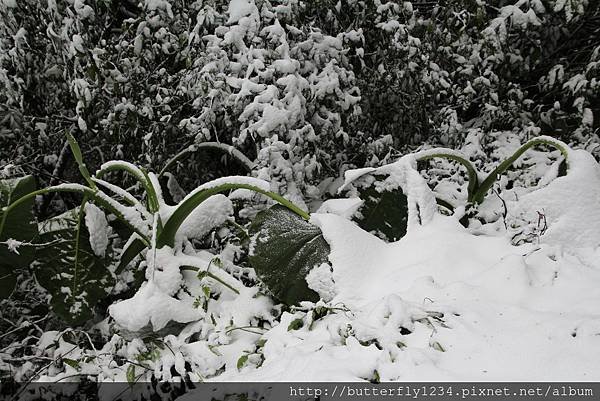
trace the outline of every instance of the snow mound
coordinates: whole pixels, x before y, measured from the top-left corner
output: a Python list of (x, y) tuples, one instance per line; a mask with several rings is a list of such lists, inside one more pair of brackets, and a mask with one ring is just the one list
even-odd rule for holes
[(600, 182), (600, 167), (591, 154), (582, 150), (575, 150), (570, 152), (569, 159), (569, 170), (567, 175), (554, 179), (545, 187), (532, 192), (517, 201), (510, 202), (509, 209), (513, 218), (522, 218), (536, 224), (539, 218), (538, 212), (544, 216), (548, 228), (541, 237), (542, 242), (554, 245), (562, 245), (568, 248), (600, 247)]

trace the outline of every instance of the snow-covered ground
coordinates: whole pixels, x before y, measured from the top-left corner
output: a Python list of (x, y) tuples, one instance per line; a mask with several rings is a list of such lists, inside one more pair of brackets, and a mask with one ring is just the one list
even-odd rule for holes
[[(397, 243), (387, 244), (337, 215), (315, 215), (332, 247), (331, 259), (337, 295), (331, 303), (346, 306), (350, 311), (328, 316), (314, 323), (312, 329), (286, 330), (295, 316), (285, 314), (279, 325), (262, 336), (267, 339), (264, 350), (265, 360), (261, 368), (227, 372), (218, 378), (224, 380), (346, 380), (373, 379), (376, 370), (381, 380), (532, 380), (596, 380), (600, 372), (598, 361), (600, 357), (600, 266), (598, 262), (600, 251), (591, 249), (569, 250), (546, 244), (514, 247), (505, 238), (471, 235), (451, 217), (438, 216), (433, 222), (412, 232)], [(411, 331), (402, 335), (400, 327)]]
[[(465, 229), (455, 216), (444, 216), (432, 210), (432, 194), (406, 158), (384, 169), (401, 184), (412, 186), (407, 192), (412, 215), (407, 236), (390, 244), (359, 228), (349, 217), (357, 202), (343, 200), (328, 202), (310, 220), (319, 227), (332, 249), (327, 263), (310, 274), (307, 281), (323, 298), (317, 305), (308, 303), (274, 318), (272, 311), (275, 306), (272, 299), (253, 288), (239, 287), (240, 295), (224, 289), (218, 301), (210, 301), (205, 314), (192, 306), (193, 294), (202, 292), (195, 274), (179, 274), (178, 263), (159, 252), (153, 261), (163, 266), (132, 300), (124, 301), (110, 308), (118, 324), (135, 331), (151, 321), (158, 330), (170, 319), (186, 323), (197, 319), (180, 333), (164, 338), (175, 351), (175, 357), (162, 358), (155, 369), (167, 380), (171, 365), (185, 373), (184, 361), (193, 361), (193, 368), (203, 379), (219, 381), (353, 381), (357, 380), (470, 381), (593, 381), (600, 377), (600, 210), (600, 167), (586, 151), (570, 151), (568, 175), (559, 177), (550, 168), (536, 189), (522, 194), (518, 188), (504, 192), (506, 212), (504, 218), (477, 228)], [(511, 229), (528, 221), (540, 230), (528, 240), (516, 246)], [(173, 299), (182, 276), (190, 295)], [(138, 348), (130, 345), (127, 352), (132, 359), (144, 347), (138, 340)], [(246, 328), (259, 319), (268, 322), (265, 329)], [(206, 252), (191, 256), (208, 262), (212, 256)], [(221, 279), (235, 286), (237, 282), (221, 271)], [(365, 170), (348, 174), (347, 182), (363, 174)], [(488, 203), (481, 206), (481, 213), (495, 206)], [(200, 340), (189, 340), (198, 332)], [(105, 378), (119, 380), (119, 375)]]

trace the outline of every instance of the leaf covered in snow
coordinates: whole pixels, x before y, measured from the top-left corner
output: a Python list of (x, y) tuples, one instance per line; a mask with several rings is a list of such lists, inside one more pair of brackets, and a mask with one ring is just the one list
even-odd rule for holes
[(376, 183), (381, 182), (381, 178), (377, 178), (371, 185), (361, 186), (358, 188), (359, 196), (363, 203), (354, 218), (358, 225), (365, 230), (370, 232), (374, 232), (380, 237), (390, 242), (396, 241), (403, 237), (407, 231), (408, 217), (408, 201), (406, 196), (400, 187), (393, 189), (386, 189)]
[(114, 279), (107, 267), (110, 261), (110, 253), (107, 248), (107, 257), (98, 257), (90, 243), (90, 234), (85, 223), (85, 214), (79, 207), (64, 214), (43, 222), (40, 227), (40, 241), (46, 245), (39, 248), (36, 260), (33, 265), (37, 280), (52, 295), (51, 304), (52, 308), (57, 315), (70, 324), (76, 325), (84, 322), (92, 317), (94, 308), (97, 302), (106, 296), (110, 287), (114, 284)]
[(258, 214), (250, 227), (250, 233), (252, 237), (250, 260), (251, 265), (277, 299), (289, 305), (293, 305), (303, 301), (317, 302), (319, 298), (317, 293), (309, 288), (305, 278), (313, 268), (327, 262), (330, 249), (328, 244), (323, 237), (320, 229), (283, 206), (277, 205)]

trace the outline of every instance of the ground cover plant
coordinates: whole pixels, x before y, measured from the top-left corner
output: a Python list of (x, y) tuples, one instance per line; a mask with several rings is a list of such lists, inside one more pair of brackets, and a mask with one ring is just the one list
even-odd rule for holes
[(0, 0), (0, 378), (23, 396), (35, 381), (144, 383), (154, 390), (166, 381), (177, 384), (166, 396), (174, 398), (202, 381), (572, 380), (591, 381), (599, 375), (600, 341), (600, 215), (599, 116), (600, 8), (596, 2), (581, 0), (459, 1), (430, 2), (254, 0), (178, 1), (66, 1)]

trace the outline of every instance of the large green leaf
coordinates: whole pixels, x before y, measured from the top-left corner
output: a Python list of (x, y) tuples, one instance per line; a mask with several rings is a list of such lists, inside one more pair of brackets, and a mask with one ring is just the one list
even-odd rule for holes
[(378, 183), (384, 180), (382, 177), (376, 176), (376, 180), (369, 184), (356, 184), (360, 197), (364, 202), (354, 219), (360, 227), (366, 231), (375, 233), (378, 236), (390, 242), (397, 241), (405, 235), (407, 230), (408, 216), (408, 203), (407, 198), (400, 187), (393, 189), (383, 189), (384, 186), (378, 187)]
[(284, 206), (276, 205), (258, 214), (250, 227), (250, 234), (252, 238), (251, 246), (250, 263), (256, 272), (276, 298), (289, 305), (294, 305), (301, 301), (318, 301), (319, 295), (309, 288), (305, 278), (312, 269), (328, 261), (330, 247), (323, 237), (321, 230)]
[(65, 321), (72, 325), (80, 325), (93, 316), (93, 309), (96, 303), (107, 295), (109, 290), (114, 284), (114, 277), (107, 268), (111, 259), (110, 244), (104, 257), (96, 255), (90, 243), (90, 236), (84, 220), (85, 214), (85, 207), (79, 207), (59, 216), (43, 222), (40, 226), (40, 241), (46, 244), (38, 249), (37, 258), (33, 265), (38, 282), (51, 294), (51, 305), (54, 312)]
[[(38, 233), (33, 211), (34, 199), (32, 198), (18, 206), (6, 215), (0, 210), (0, 298), (8, 297), (12, 292), (16, 283), (15, 269), (27, 267), (33, 259), (35, 248), (29, 245)], [(16, 200), (36, 190), (35, 180), (31, 175), (14, 179), (0, 180), (0, 208), (7, 206)], [(24, 243), (17, 247), (11, 250), (9, 244), (18, 244), (19, 242)]]

